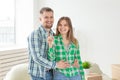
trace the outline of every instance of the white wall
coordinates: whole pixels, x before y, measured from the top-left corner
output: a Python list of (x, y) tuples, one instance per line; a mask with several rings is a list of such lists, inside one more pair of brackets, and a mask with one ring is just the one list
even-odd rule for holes
[(27, 36), (29, 35), (33, 28), (33, 0), (16, 0), (16, 18), (15, 18), (16, 20), (15, 24), (16, 22), (15, 26), (16, 24), (16, 44), (19, 46), (26, 46), (27, 44), (26, 45), (27, 41)]
[[(40, 8), (44, 6), (48, 6), (54, 9), (55, 13), (55, 21), (54, 28), (59, 17), (64, 16), (69, 16), (71, 19), (73, 23), (75, 29), (75, 33), (78, 39), (79, 39), (80, 45), (81, 55), (83, 60), (89, 60), (89, 61), (97, 63), (100, 66), (101, 70), (109, 76), (111, 77), (111, 64), (120, 64), (120, 57), (119, 59), (120, 53), (120, 14), (120, 1), (118, 0), (38, 0), (37, 6), (38, 5), (40, 6), (36, 7), (33, 8), (37, 8), (36, 11), (37, 12)], [(36, 16), (37, 17), (33, 19), (35, 19), (38, 17)], [(34, 15), (35, 17), (35, 14)]]

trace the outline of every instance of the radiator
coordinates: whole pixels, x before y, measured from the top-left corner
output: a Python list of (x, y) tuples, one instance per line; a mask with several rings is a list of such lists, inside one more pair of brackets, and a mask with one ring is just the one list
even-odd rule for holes
[(0, 51), (0, 80), (4, 80), (2, 79), (4, 78), (6, 74), (11, 68), (12, 67), (15, 65), (23, 63), (28, 63), (28, 53), (26, 48), (22, 48), (24, 49), (17, 49), (4, 51)]

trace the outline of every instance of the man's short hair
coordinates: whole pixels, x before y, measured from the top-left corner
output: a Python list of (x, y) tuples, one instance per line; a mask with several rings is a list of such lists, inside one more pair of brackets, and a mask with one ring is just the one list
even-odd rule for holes
[(40, 14), (43, 14), (43, 12), (54, 12), (51, 8), (47, 7), (43, 7), (40, 11)]

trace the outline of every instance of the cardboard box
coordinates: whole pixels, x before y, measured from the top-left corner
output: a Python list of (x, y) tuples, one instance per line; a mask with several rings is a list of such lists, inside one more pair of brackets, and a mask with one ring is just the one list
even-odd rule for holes
[(120, 80), (120, 64), (112, 64), (112, 79), (115, 80)]
[(91, 73), (87, 75), (86, 76), (86, 80), (102, 80), (102, 76), (99, 74), (95, 73)]

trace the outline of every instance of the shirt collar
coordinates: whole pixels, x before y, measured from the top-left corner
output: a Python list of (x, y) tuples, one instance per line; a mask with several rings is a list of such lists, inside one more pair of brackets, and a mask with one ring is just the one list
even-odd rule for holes
[(60, 33), (59, 35), (58, 35), (61, 40), (63, 39)]
[[(46, 29), (41, 25), (40, 24), (40, 29), (45, 33), (47, 33)], [(50, 34), (54, 34), (51, 28), (50, 30)]]
[[(69, 45), (69, 47), (73, 47), (72, 46), (76, 47), (76, 45), (71, 41)], [(59, 35), (58, 35), (61, 40), (63, 39), (60, 33)]]

